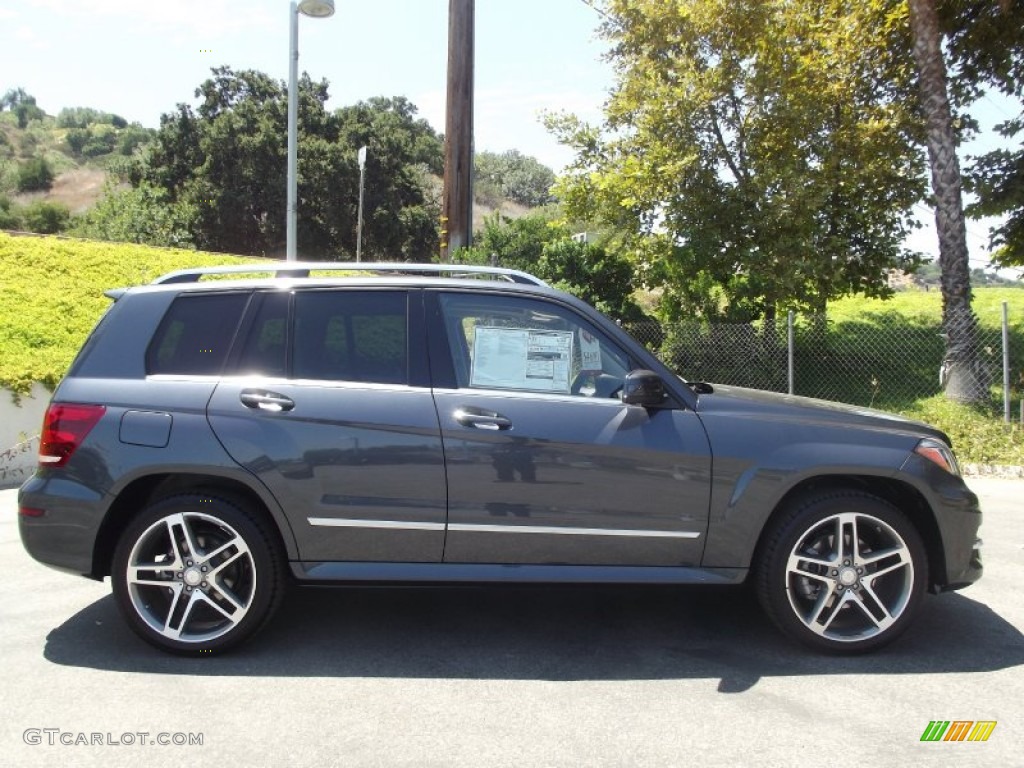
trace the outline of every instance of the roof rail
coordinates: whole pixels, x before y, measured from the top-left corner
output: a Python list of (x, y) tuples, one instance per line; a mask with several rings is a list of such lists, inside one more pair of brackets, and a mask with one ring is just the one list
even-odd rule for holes
[(540, 286), (548, 286), (545, 282), (526, 272), (498, 267), (450, 264), (354, 262), (286, 262), (279, 261), (268, 264), (236, 265), (190, 268), (171, 272), (155, 279), (153, 285), (198, 282), (202, 276), (211, 275), (269, 273), (278, 278), (308, 278), (311, 271), (353, 271), (415, 275), (443, 275), (457, 278), (466, 277), (493, 277), (516, 283)]

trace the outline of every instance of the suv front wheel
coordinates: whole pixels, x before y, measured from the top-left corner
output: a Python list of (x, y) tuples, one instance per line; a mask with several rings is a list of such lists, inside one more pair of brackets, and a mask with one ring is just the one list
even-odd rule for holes
[(118, 605), (131, 628), (146, 641), (162, 649), (190, 655), (213, 654), (242, 643), (265, 624), (275, 610), (285, 586), (284, 559), (255, 515), (224, 499), (200, 494), (169, 497), (147, 508), (126, 528), (115, 550), (112, 572), (113, 591)]
[(815, 649), (834, 652), (857, 653), (873, 650), (891, 642), (906, 629), (921, 600), (928, 577), (925, 551), (918, 531), (902, 513), (886, 501), (870, 495), (852, 491), (818, 495), (787, 511), (768, 531), (756, 574), (758, 599), (774, 623), (788, 636)]

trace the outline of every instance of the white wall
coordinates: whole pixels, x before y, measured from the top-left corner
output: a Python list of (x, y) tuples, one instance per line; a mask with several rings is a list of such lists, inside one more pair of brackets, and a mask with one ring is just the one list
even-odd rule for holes
[(0, 387), (0, 488), (17, 487), (33, 473), (37, 462), (38, 440), (44, 413), (52, 393), (37, 382), (29, 395), (21, 396), (16, 404), (14, 393)]

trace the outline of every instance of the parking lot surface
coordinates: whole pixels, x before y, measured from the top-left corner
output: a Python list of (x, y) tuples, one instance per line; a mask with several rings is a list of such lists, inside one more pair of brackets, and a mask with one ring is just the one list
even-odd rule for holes
[[(651, 766), (700, 765), (859, 766), (954, 765), (1024, 766), (1024, 482), (1020, 481), (975, 479), (968, 483), (982, 496), (985, 578), (964, 592), (928, 597), (916, 624), (892, 647), (872, 656), (835, 658), (807, 652), (780, 637), (745, 589), (564, 587), (307, 589), (294, 591), (270, 627), (254, 641), (226, 657), (183, 659), (162, 654), (139, 641), (120, 620), (107, 585), (64, 575), (31, 561), (17, 538), (16, 491), (0, 491), (0, 761), (2, 765), (411, 766)], [(986, 742), (921, 742), (925, 729), (934, 721), (996, 721)]]

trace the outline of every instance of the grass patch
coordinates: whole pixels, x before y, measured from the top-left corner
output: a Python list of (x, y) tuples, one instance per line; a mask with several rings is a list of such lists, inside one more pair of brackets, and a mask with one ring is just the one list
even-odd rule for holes
[(945, 346), (941, 331), (941, 292), (917, 290), (903, 291), (887, 301), (849, 297), (829, 304), (827, 336), (809, 324), (798, 324), (796, 368), (797, 393), (879, 408), (932, 424), (948, 433), (962, 462), (979, 464), (1024, 465), (1024, 431), (1019, 424), (1008, 425), (1003, 422), (1002, 385), (1002, 303), (1007, 301), (1011, 374), (1011, 397), (1014, 416), (1024, 392), (1024, 290), (1016, 287), (975, 287), (972, 305), (979, 322), (978, 358), (991, 386), (991, 401), (972, 406), (951, 402), (943, 395), (938, 376)]
[(901, 409), (900, 413), (911, 418), (931, 424), (943, 430), (949, 435), (961, 463), (1024, 466), (1024, 429), (1018, 424), (1005, 424), (1002, 420), (1002, 410), (989, 406), (972, 407), (952, 402), (940, 395), (918, 401), (911, 406)]

